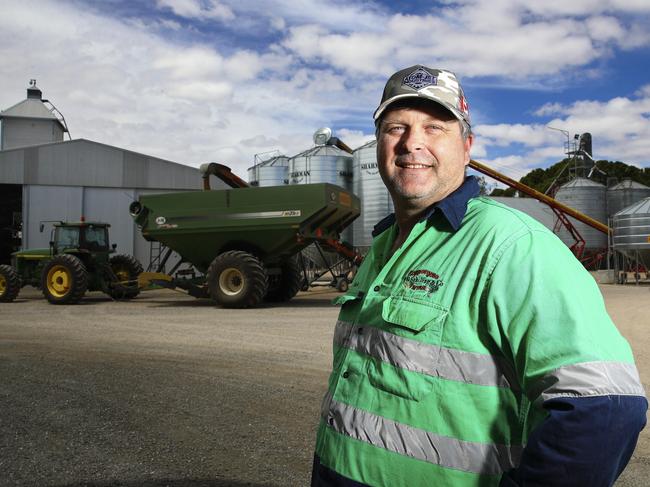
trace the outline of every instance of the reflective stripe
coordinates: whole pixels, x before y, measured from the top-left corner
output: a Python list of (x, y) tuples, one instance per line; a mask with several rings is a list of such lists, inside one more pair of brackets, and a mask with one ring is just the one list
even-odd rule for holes
[(334, 336), (334, 346), (348, 348), (373, 357), (396, 367), (448, 380), (472, 384), (508, 388), (519, 390), (518, 386), (510, 367), (504, 360), (494, 356), (446, 348), (401, 337), (372, 326), (360, 326), (337, 320)]
[(339, 433), (389, 451), (437, 465), (466, 472), (485, 475), (498, 475), (517, 466), (524, 447), (462, 441), (454, 438), (439, 435), (403, 424), (336, 401), (328, 393), (323, 402), (322, 415), (329, 427)]
[(533, 400), (540, 400), (545, 401), (557, 397), (575, 397), (613, 395), (636, 395), (645, 396), (645, 392), (641, 384), (637, 369), (634, 364), (619, 362), (612, 362), (596, 361), (567, 365), (554, 370), (537, 382), (531, 390), (529, 396)]

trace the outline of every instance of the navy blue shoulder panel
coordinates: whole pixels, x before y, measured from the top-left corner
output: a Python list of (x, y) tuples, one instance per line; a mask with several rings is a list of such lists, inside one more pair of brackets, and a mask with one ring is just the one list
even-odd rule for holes
[(500, 487), (531, 486), (574, 487), (578, 486), (601, 487), (611, 487), (627, 464), (636, 445), (639, 433), (645, 426), (648, 403), (645, 397), (612, 395), (592, 397), (565, 397), (548, 400), (544, 404), (550, 415), (533, 431), (524, 450), (520, 465), (506, 474), (501, 481)]
[[(454, 231), (458, 230), (466, 213), (469, 200), (479, 195), (479, 189), (478, 179), (474, 176), (468, 176), (458, 188), (442, 200), (434, 204), (423, 213), (422, 219), (430, 219), (438, 209), (451, 226)], [(373, 238), (392, 226), (396, 222), (394, 213), (384, 218), (374, 226), (372, 234)]]
[(395, 222), (395, 215), (396, 214), (392, 213), (387, 216), (381, 220), (373, 227), (372, 236), (373, 238), (377, 236), (392, 226)]
[(430, 217), (436, 209), (440, 210), (454, 231), (458, 230), (466, 213), (469, 200), (479, 195), (480, 190), (478, 180), (475, 176), (469, 176), (464, 181), (461, 186), (445, 198), (435, 204), (425, 215), (426, 219)]
[(363, 484), (342, 476), (336, 472), (328, 468), (321, 464), (318, 456), (314, 455), (311, 483), (311, 487), (370, 487), (366, 484)]

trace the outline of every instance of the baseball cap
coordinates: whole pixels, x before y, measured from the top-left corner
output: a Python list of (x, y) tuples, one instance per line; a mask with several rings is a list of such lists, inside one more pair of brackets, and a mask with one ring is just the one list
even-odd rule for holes
[(418, 98), (432, 101), (441, 105), (452, 113), (458, 120), (463, 121), (471, 126), (468, 104), (461, 86), (454, 73), (443, 69), (430, 68), (420, 65), (416, 65), (398, 71), (389, 78), (384, 89), (380, 105), (375, 112), (373, 117), (376, 123), (389, 105), (397, 101), (407, 98)]

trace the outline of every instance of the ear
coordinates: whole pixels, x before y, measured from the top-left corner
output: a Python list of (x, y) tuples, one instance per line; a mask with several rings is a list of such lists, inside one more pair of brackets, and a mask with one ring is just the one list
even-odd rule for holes
[(469, 165), (471, 148), (473, 143), (473, 134), (470, 134), (464, 142), (464, 164), (465, 166)]

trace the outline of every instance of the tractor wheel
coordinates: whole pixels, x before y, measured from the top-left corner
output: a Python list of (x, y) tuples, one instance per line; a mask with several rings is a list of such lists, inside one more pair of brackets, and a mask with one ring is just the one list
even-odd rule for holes
[(0, 302), (12, 302), (16, 298), (20, 291), (21, 285), (18, 275), (13, 267), (6, 265), (0, 265)]
[(67, 254), (61, 254), (52, 258), (44, 267), (41, 276), (41, 286), (43, 294), (50, 303), (55, 304), (73, 304), (78, 302), (84, 295), (87, 289), (88, 283), (88, 275), (85, 267), (81, 260), (73, 255)]
[(261, 302), (267, 291), (268, 283), (267, 273), (262, 263), (252, 254), (242, 251), (227, 251), (217, 256), (212, 262), (208, 269), (207, 278), (211, 298), (223, 306), (229, 308), (245, 308), (257, 305)]
[(124, 254), (120, 254), (110, 258), (109, 263), (111, 269), (117, 278), (118, 283), (130, 281), (128, 284), (116, 284), (110, 288), (107, 293), (114, 299), (131, 299), (135, 297), (139, 294), (140, 290), (136, 281), (139, 274), (143, 272), (143, 268), (139, 261), (132, 256)]
[(292, 257), (281, 264), (281, 273), (276, 276), (269, 277), (269, 288), (265, 300), (272, 302), (285, 302), (290, 300), (296, 295), (298, 291), (302, 289), (304, 279), (301, 266), (296, 258)]

